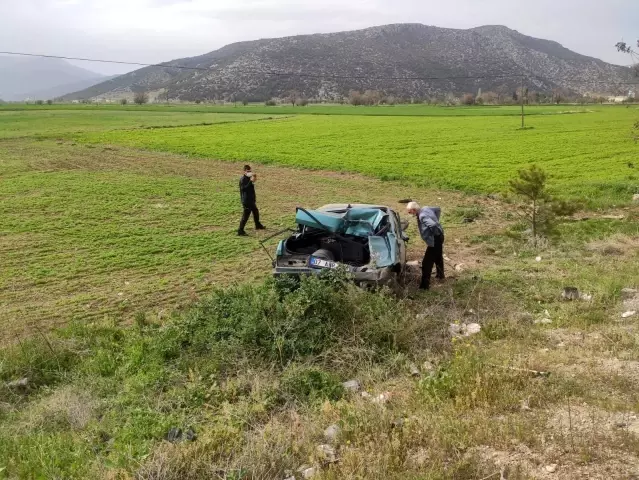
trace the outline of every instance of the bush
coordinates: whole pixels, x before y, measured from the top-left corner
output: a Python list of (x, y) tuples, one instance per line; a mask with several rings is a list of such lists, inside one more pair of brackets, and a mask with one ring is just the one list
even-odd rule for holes
[(49, 99), (48, 101), (47, 99), (47, 104), (50, 105), (54, 104), (53, 103), (53, 100)]
[(242, 105), (245, 106), (247, 106), (249, 103), (247, 99), (243, 99), (242, 101)]
[(298, 402), (311, 403), (324, 400), (330, 400), (335, 401), (340, 399), (344, 394), (344, 388), (340, 380), (334, 375), (314, 367), (298, 367), (294, 366), (287, 369), (283, 374), (280, 387), (281, 398), (285, 403)]
[(475, 104), (475, 96), (471, 94), (468, 93), (463, 95), (461, 102), (464, 105), (470, 106)]
[(277, 104), (275, 100), (273, 99), (271, 99), (265, 102), (265, 106), (276, 106)]
[(43, 100), (36, 100), (35, 103), (37, 105), (42, 105), (44, 104)]
[(121, 98), (123, 99), (120, 99), (120, 104), (122, 105), (126, 105), (128, 102), (129, 101), (125, 98)]
[(133, 100), (135, 104), (140, 105), (148, 103), (149, 99), (148, 94), (145, 92), (139, 92), (135, 93), (134, 98)]
[(200, 99), (196, 99), (195, 102), (195, 104), (200, 104), (202, 101)]

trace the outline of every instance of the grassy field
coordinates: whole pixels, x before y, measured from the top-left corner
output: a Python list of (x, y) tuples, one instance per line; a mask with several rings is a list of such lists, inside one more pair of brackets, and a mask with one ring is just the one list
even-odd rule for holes
[(637, 109), (616, 108), (587, 114), (539, 116), (529, 119), (530, 130), (518, 130), (518, 120), (508, 117), (448, 117), (426, 118), (404, 117), (300, 116), (255, 124), (243, 123), (194, 128), (178, 128), (165, 131), (115, 131), (90, 134), (79, 137), (85, 142), (112, 144), (226, 160), (247, 161), (326, 170), (356, 172), (383, 179), (395, 179), (426, 186), (486, 193), (500, 192), (521, 166), (537, 163), (549, 172), (555, 191), (574, 198), (587, 199), (593, 207), (628, 203), (639, 187), (639, 176), (630, 165), (636, 160), (636, 147), (630, 139), (630, 126), (637, 115)]
[[(122, 112), (159, 112), (206, 113), (237, 113), (267, 115), (313, 115), (384, 116), (519, 116), (521, 112), (521, 106), (458, 106), (450, 107), (419, 104), (413, 105), (379, 106), (321, 105), (309, 105), (305, 107), (286, 105), (268, 106), (252, 104), (246, 106), (240, 105), (190, 104), (160, 105), (156, 104), (136, 105), (93, 105), (75, 104), (41, 105), (13, 104), (0, 105), (0, 111), (99, 111)], [(534, 116), (541, 115), (567, 113), (581, 113), (596, 110), (604, 110), (611, 107), (605, 106), (546, 105), (540, 106), (532, 105), (526, 107), (526, 114)]]
[(74, 133), (118, 129), (146, 128), (165, 127), (258, 120), (266, 117), (262, 115), (247, 115), (228, 113), (224, 114), (193, 112), (188, 113), (158, 110), (154, 111), (90, 110), (4, 110), (0, 109), (0, 138), (13, 138), (34, 136), (43, 137), (52, 137)]
[[(577, 115), (539, 115), (530, 120), (533, 130), (517, 131), (517, 120), (507, 115), (476, 117), (300, 116), (256, 121), (255, 115), (84, 109), (48, 109), (1, 113), (15, 119), (0, 129), (0, 413), (0, 478), (129, 479), (184, 480), (211, 478), (234, 480), (301, 479), (305, 468), (316, 468), (314, 479), (520, 480), (633, 478), (639, 470), (639, 315), (622, 318), (622, 312), (639, 309), (639, 296), (622, 288), (639, 288), (639, 207), (630, 203), (634, 170), (628, 166), (637, 151), (628, 134), (636, 109), (609, 109)], [(415, 276), (403, 296), (358, 291), (335, 277), (294, 285), (265, 281), (271, 266), (257, 239), (290, 225), (295, 206), (344, 201), (384, 203), (401, 209), (396, 200), (408, 197), (443, 206), (448, 280), (426, 293), (415, 292)], [(561, 237), (533, 249), (511, 204), (469, 192), (500, 190), (513, 171), (533, 159), (546, 166), (559, 193), (581, 196), (591, 207), (560, 226)], [(248, 159), (260, 174), (256, 193), (268, 232), (250, 232), (249, 239), (234, 236), (240, 212), (236, 183), (243, 162)], [(450, 336), (450, 324), (480, 323), (482, 332), (470, 337)], [(567, 302), (560, 299), (564, 286), (574, 286), (593, 299)], [(204, 116), (220, 125), (148, 130), (138, 127), (198, 124)], [(409, 257), (415, 260), (424, 252), (412, 224)], [(344, 390), (341, 382), (356, 378), (370, 397)], [(339, 432), (328, 439), (323, 431), (334, 424)], [(182, 438), (171, 438), (171, 428), (182, 429)]]

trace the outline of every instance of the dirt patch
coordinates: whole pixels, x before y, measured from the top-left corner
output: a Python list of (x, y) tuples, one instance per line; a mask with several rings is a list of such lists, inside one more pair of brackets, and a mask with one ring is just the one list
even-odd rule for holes
[(639, 237), (631, 237), (624, 235), (615, 235), (602, 240), (592, 241), (586, 245), (586, 250), (604, 256), (624, 256), (636, 252), (639, 248)]

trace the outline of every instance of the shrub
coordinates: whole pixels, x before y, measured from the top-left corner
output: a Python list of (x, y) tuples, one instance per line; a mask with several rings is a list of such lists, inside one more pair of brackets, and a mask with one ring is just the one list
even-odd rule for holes
[(337, 401), (344, 395), (344, 389), (339, 379), (334, 375), (314, 367), (302, 367), (294, 366), (288, 368), (283, 374), (280, 387), (281, 396), (283, 401), (287, 403), (294, 402), (308, 402), (312, 403), (317, 401), (328, 400)]
[(270, 99), (265, 102), (265, 106), (276, 106), (277, 104), (275, 100), (274, 99)]
[(139, 92), (135, 93), (134, 98), (133, 100), (135, 104), (140, 105), (148, 103), (149, 99), (148, 94), (145, 92)]
[(36, 100), (35, 103), (37, 105), (42, 105), (44, 104), (43, 100)]
[(120, 104), (122, 105), (126, 105), (128, 102), (129, 101), (125, 98), (121, 98), (123, 99), (120, 99)]
[(47, 99), (47, 104), (50, 105), (54, 104), (53, 103), (53, 100), (49, 99), (48, 101)]
[(475, 103), (475, 96), (469, 93), (463, 95), (461, 102), (464, 105), (474, 105)]
[(243, 99), (242, 101), (242, 105), (245, 106), (247, 106), (249, 103), (247, 99)]
[(200, 104), (201, 102), (201, 100), (200, 99), (196, 99), (195, 102), (195, 104)]

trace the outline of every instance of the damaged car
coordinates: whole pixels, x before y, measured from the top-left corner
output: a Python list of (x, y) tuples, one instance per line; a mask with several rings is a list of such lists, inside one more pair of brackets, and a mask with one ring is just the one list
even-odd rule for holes
[(387, 285), (393, 287), (402, 284), (406, 268), (406, 243), (408, 239), (403, 232), (407, 225), (402, 223), (398, 214), (387, 206), (360, 204), (331, 204), (312, 210), (297, 207), (295, 219), (298, 228), (291, 236), (279, 242), (274, 261), (274, 275), (304, 275), (317, 274), (327, 269), (343, 268), (347, 270), (357, 284), (364, 287)]

